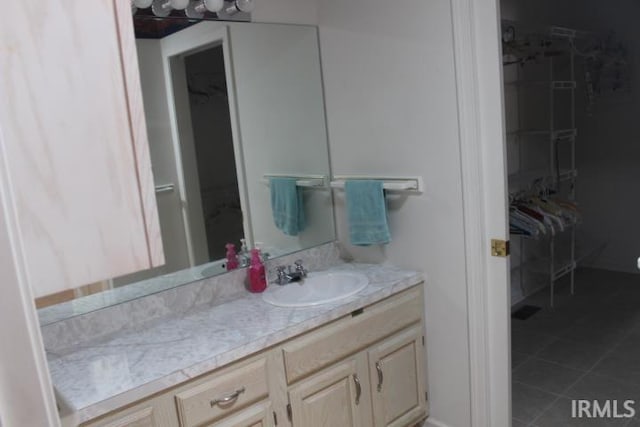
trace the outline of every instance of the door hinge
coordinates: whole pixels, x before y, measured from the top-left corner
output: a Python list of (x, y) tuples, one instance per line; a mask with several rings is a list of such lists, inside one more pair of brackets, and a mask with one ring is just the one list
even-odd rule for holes
[(425, 400), (428, 401), (428, 392), (425, 392)]
[(510, 242), (507, 240), (491, 239), (491, 255), (495, 257), (505, 257), (509, 256), (510, 252)]
[(291, 422), (292, 422), (292, 411), (291, 404), (289, 403), (286, 408), (288, 420)]
[(422, 345), (425, 346), (425, 337), (423, 334), (422, 339)]
[(274, 425), (276, 426), (278, 425), (277, 416), (276, 412), (274, 411), (273, 410)]

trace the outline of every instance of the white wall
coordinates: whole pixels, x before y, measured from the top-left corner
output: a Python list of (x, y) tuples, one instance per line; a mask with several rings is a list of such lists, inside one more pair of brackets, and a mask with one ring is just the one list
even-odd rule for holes
[(252, 22), (275, 23), (302, 24), (317, 25), (317, 4), (319, 0), (262, 0), (256, 2), (256, 8), (252, 14)]
[(324, 0), (317, 3), (332, 167), (333, 174), (420, 175), (424, 177), (426, 189), (424, 195), (389, 198), (389, 214), (392, 242), (384, 247), (357, 248), (349, 245), (342, 192), (336, 192), (336, 212), (339, 238), (357, 261), (387, 262), (424, 271), (428, 277), (426, 289), (426, 311), (429, 393), (432, 418), (452, 427), (470, 426), (469, 359), (460, 161), (450, 2), (446, 0), (423, 1), (419, 0), (354, 0), (347, 2)]

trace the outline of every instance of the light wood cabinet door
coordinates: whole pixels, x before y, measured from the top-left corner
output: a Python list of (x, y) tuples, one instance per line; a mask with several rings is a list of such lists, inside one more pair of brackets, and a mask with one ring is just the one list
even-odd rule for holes
[(0, 155), (6, 156), (13, 208), (16, 214), (29, 280), (35, 297), (43, 296), (165, 263), (164, 262), (139, 79), (130, 6), (129, 1), (38, 0), (4, 2), (0, 22)]
[(424, 350), (422, 342), (422, 328), (419, 324), (382, 341), (368, 350), (374, 425), (378, 427), (404, 427), (426, 415), (426, 399), (424, 383)]
[(338, 363), (290, 388), (289, 393), (293, 426), (308, 427), (369, 427), (371, 423), (370, 415), (371, 411), (368, 375), (366, 371), (366, 359), (364, 354), (360, 354)]

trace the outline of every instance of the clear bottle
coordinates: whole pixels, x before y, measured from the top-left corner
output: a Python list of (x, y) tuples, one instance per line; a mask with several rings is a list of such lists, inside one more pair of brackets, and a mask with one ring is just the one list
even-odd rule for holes
[(267, 285), (266, 274), (266, 270), (261, 258), (260, 251), (259, 249), (251, 249), (251, 262), (248, 273), (248, 290), (253, 293), (258, 293), (262, 292), (266, 289)]
[(241, 244), (240, 251), (238, 254), (239, 266), (242, 268), (249, 266), (250, 262), (250, 260), (249, 251), (246, 243), (246, 239), (242, 238), (244, 239), (240, 239)]
[(264, 243), (262, 242), (257, 241), (256, 243), (255, 241), (255, 248), (259, 250), (262, 262), (264, 263), (270, 258), (270, 254), (264, 250)]

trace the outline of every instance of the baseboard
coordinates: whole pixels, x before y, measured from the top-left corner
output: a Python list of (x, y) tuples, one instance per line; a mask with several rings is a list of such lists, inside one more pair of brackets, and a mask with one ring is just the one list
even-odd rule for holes
[(423, 425), (423, 427), (450, 427), (449, 425), (437, 420), (432, 418), (433, 417), (429, 417), (425, 422)]

